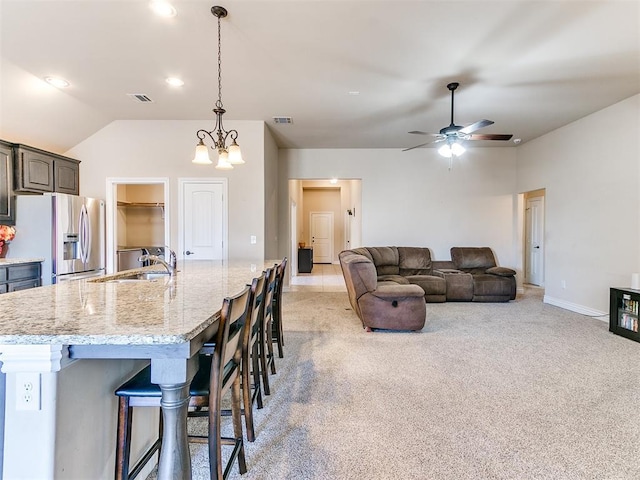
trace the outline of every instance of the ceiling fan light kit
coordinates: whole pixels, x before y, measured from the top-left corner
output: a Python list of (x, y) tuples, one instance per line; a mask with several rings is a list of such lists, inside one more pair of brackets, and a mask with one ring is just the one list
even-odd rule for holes
[(511, 139), (513, 135), (509, 134), (472, 134), (477, 130), (493, 124), (493, 121), (485, 119), (475, 122), (465, 127), (456, 125), (454, 121), (454, 92), (459, 86), (459, 82), (451, 82), (446, 86), (451, 93), (451, 118), (450, 125), (441, 129), (437, 134), (420, 131), (411, 131), (408, 133), (435, 137), (434, 140), (402, 150), (406, 151), (425, 146), (432, 143), (447, 142), (438, 149), (438, 153), (442, 156), (451, 159), (449, 169), (451, 169), (452, 158), (462, 155), (466, 150), (462, 143), (463, 141), (486, 140), (491, 140), (506, 141)]
[[(223, 106), (222, 100), (221, 71), (221, 36), (220, 19), (226, 17), (228, 12), (224, 7), (218, 6), (212, 6), (211, 13), (217, 18), (218, 30), (218, 99), (213, 110), (216, 116), (216, 123), (214, 129), (209, 131), (203, 129), (198, 130), (196, 134), (199, 140), (196, 149), (195, 156), (191, 163), (203, 165), (213, 163), (210, 158), (208, 152), (208, 148), (204, 142), (205, 138), (208, 137), (212, 140), (213, 144), (211, 148), (217, 150), (218, 154), (218, 161), (215, 169), (228, 170), (235, 168), (232, 166), (245, 163), (241, 153), (240, 147), (237, 142), (238, 132), (235, 130), (226, 131), (223, 126), (223, 116), (226, 111)], [(227, 140), (232, 141), (227, 148)]]

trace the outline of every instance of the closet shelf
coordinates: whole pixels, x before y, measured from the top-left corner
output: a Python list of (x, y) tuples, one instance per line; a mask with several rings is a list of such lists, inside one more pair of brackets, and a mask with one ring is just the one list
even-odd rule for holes
[(158, 207), (163, 208), (165, 203), (161, 202), (130, 202), (117, 200), (117, 205), (120, 207)]

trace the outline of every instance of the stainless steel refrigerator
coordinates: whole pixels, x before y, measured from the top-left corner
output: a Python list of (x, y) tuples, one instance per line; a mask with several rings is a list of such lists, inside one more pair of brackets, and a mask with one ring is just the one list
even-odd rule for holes
[(105, 274), (105, 208), (103, 200), (57, 193), (34, 196), (28, 195), (18, 195), (16, 201), (16, 238), (12, 241), (10, 255), (14, 257), (27, 258), (39, 257), (44, 259), (42, 273), (42, 284), (44, 285)]

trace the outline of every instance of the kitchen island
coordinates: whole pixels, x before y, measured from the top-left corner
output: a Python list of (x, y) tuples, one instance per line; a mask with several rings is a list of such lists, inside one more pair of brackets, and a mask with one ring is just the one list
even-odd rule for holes
[[(267, 266), (275, 262), (251, 261), (183, 261), (178, 263), (178, 273), (169, 280), (161, 278), (150, 281), (130, 281), (121, 279), (134, 271), (122, 272), (110, 276), (57, 284), (0, 296), (0, 360), (7, 380), (5, 413), (4, 478), (109, 478), (113, 475), (116, 415), (115, 388), (150, 361), (152, 368), (152, 381), (161, 385), (166, 438), (175, 437), (166, 443), (176, 447), (163, 449), (158, 478), (190, 479), (190, 462), (186, 438), (186, 404), (188, 400), (188, 385), (196, 370), (200, 345), (215, 333), (223, 298), (238, 292)], [(163, 266), (151, 266), (136, 271), (163, 271)], [(157, 421), (146, 433), (152, 436), (156, 431)], [(141, 438), (137, 450), (142, 450), (147, 439)]]

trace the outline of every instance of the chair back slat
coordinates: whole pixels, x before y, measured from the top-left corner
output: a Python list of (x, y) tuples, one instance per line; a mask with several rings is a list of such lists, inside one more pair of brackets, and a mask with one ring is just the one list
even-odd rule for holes
[(252, 298), (251, 288), (247, 285), (241, 292), (233, 296), (224, 299), (215, 347), (214, 352), (214, 363), (212, 366), (212, 376), (214, 373), (214, 369), (219, 369), (219, 378), (222, 378), (222, 372), (226, 364), (230, 361), (240, 362), (242, 336), (241, 332), (246, 320)]
[(253, 298), (253, 302), (251, 316), (250, 328), (248, 332), (249, 338), (252, 340), (257, 338), (259, 330), (258, 326), (262, 318), (262, 313), (264, 306), (262, 299), (264, 295), (264, 290), (266, 283), (265, 271), (258, 277), (254, 278), (251, 287)]

